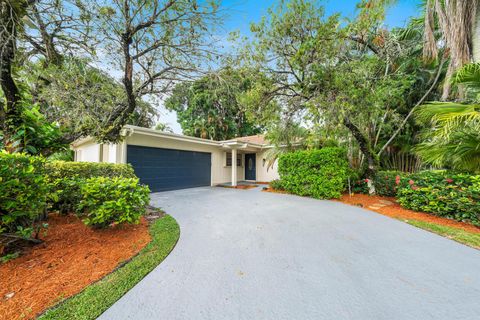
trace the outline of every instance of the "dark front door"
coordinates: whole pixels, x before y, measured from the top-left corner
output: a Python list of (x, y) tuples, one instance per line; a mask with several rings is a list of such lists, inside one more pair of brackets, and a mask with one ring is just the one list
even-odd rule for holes
[(149, 186), (152, 192), (207, 186), (211, 186), (211, 154), (209, 153), (179, 150), (127, 145), (127, 162), (133, 166), (135, 173), (140, 179), (141, 182)]
[(255, 181), (256, 179), (256, 154), (245, 154), (245, 180), (251, 180)]

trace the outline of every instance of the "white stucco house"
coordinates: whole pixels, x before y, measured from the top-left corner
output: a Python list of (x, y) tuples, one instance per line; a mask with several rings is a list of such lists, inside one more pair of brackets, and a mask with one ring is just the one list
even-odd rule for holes
[[(120, 144), (98, 144), (91, 138), (80, 139), (71, 145), (75, 153), (75, 161), (119, 163), (130, 163), (134, 169), (141, 182), (148, 185), (153, 192), (230, 183), (235, 187), (239, 181), (268, 182), (278, 178), (277, 163), (269, 168), (265, 156), (265, 151), (272, 147), (265, 140), (264, 135), (247, 136), (224, 141), (216, 141), (170, 133), (129, 125), (124, 128), (121, 133), (124, 138)], [(231, 159), (237, 159), (236, 163)]]

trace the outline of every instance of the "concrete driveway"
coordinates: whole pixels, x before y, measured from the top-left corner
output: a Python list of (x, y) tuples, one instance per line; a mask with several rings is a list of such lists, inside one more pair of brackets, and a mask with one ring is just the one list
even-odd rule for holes
[(176, 218), (181, 228), (181, 237), (176, 247), (167, 259), (99, 318), (102, 319), (273, 319), (331, 319), (400, 320), (453, 319), (472, 320), (480, 318), (480, 252), (455, 242), (395, 220), (369, 211), (335, 202), (261, 192), (257, 189), (241, 190), (218, 188), (199, 188), (153, 194), (152, 202)]

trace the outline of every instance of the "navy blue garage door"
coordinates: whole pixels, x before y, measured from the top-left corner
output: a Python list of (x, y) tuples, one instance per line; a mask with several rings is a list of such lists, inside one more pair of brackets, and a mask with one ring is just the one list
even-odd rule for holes
[(149, 186), (152, 192), (172, 190), (204, 186), (211, 186), (211, 154), (209, 153), (178, 150), (146, 147), (141, 146), (127, 145), (127, 162), (132, 165), (141, 182)]

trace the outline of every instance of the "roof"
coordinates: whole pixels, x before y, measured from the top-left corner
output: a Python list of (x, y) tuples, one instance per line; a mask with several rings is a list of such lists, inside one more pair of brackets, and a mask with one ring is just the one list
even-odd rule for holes
[(235, 141), (239, 142), (250, 143), (260, 145), (264, 145), (268, 144), (268, 143), (265, 138), (265, 135), (263, 134), (260, 134), (256, 135), (242, 137), (239, 137), (232, 139), (226, 141)]
[[(159, 131), (154, 129), (141, 127), (131, 125), (127, 125), (122, 129), (121, 136), (129, 136), (135, 133), (146, 135), (154, 136), (182, 141), (187, 141), (195, 143), (198, 143), (223, 147), (226, 146), (232, 146), (241, 143), (255, 148), (259, 148), (268, 147), (265, 139), (265, 135), (262, 134), (237, 138), (224, 141), (218, 141), (205, 139), (178, 134)], [(72, 147), (76, 147), (88, 142), (94, 142), (94, 139), (91, 137), (86, 137), (76, 141), (72, 143)]]

